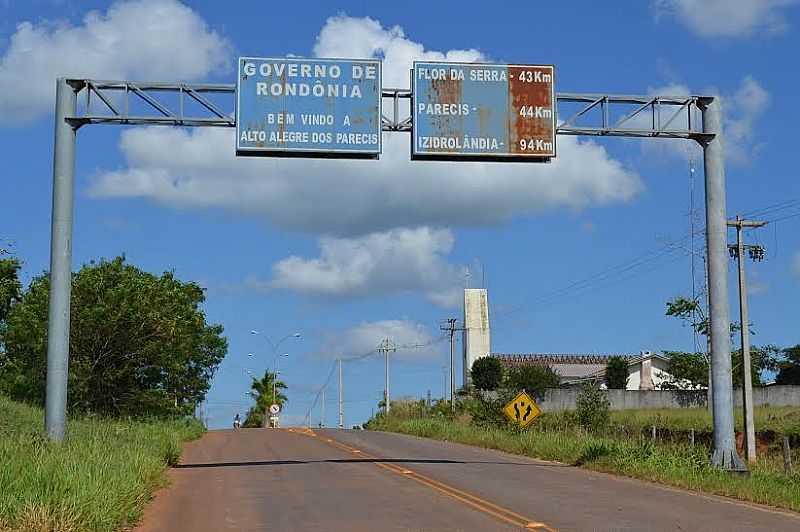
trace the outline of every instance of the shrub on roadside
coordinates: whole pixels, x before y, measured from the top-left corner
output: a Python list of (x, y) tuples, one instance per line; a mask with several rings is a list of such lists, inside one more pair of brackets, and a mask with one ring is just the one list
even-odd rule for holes
[(596, 384), (590, 383), (584, 385), (576, 400), (576, 414), (579, 424), (585, 429), (591, 432), (597, 433), (607, 428), (610, 420), (610, 404), (605, 394)]

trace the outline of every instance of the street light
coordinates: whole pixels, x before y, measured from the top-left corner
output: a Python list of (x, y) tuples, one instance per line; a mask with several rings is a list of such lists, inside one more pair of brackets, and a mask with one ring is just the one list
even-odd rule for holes
[[(250, 331), (250, 335), (260, 335), (264, 337), (270, 346), (271, 346), (274, 358), (274, 366), (275, 371), (273, 377), (273, 399), (277, 404), (276, 389), (276, 385), (278, 370), (279, 356), (288, 356), (288, 352), (281, 355), (278, 354), (278, 348), (284, 341), (290, 338), (294, 338), (298, 339), (301, 338), (301, 333), (296, 332), (286, 335), (276, 342), (273, 342), (268, 336), (264, 335), (259, 331), (254, 329)], [(265, 423), (266, 421), (266, 411), (265, 413)], [(247, 355), (252, 357), (252, 354)]]
[(276, 356), (275, 361), (275, 373), (273, 379), (273, 401), (277, 403), (276, 389), (276, 385), (277, 377), (279, 373), (279, 367), (278, 369), (280, 357), (288, 357), (289, 355), (288, 353), (284, 353), (279, 356)]

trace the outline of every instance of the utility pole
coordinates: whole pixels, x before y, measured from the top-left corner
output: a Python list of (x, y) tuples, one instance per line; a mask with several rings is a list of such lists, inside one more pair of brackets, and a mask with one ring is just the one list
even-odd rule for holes
[(744, 228), (756, 228), (766, 225), (765, 221), (746, 220), (737, 215), (736, 220), (727, 222), (727, 226), (736, 228), (737, 236), (737, 244), (729, 246), (730, 253), (738, 262), (739, 297), (740, 309), (740, 327), (742, 358), (743, 386), (743, 411), (745, 434), (745, 453), (748, 462), (752, 464), (756, 462), (755, 432), (753, 414), (751, 361), (750, 356), (749, 323), (744, 262), (744, 252), (747, 247), (751, 258), (759, 261), (763, 259), (763, 247), (757, 246), (744, 246), (743, 233)]
[(339, 414), (339, 428), (344, 429), (343, 390), (342, 358), (338, 358), (338, 373), (339, 381), (338, 392)]
[(441, 326), (440, 329), (449, 333), (450, 349), (450, 386), (451, 408), (452, 412), (455, 412), (455, 398), (456, 394), (455, 371), (455, 343), (454, 339), (456, 331), (461, 331), (466, 330), (462, 327), (456, 327), (457, 319), (453, 318), (448, 318), (446, 326)]
[(384, 400), (384, 413), (388, 414), (390, 410), (389, 376), (389, 352), (396, 352), (396, 348), (389, 338), (385, 338), (381, 343), (378, 351), (384, 354), (385, 360), (385, 377)]
[(321, 392), (321, 412), (320, 427), (324, 427), (325, 419), (325, 388), (323, 388)]

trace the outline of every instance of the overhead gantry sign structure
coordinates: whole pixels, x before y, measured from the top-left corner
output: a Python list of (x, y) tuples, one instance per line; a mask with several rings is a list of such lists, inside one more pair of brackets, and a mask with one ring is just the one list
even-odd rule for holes
[[(69, 344), (71, 257), (76, 132), (89, 124), (160, 125), (183, 127), (228, 127), (251, 131), (246, 138), (236, 137), (237, 152), (273, 156), (380, 157), (381, 132), (413, 132), (412, 152), (413, 159), (548, 161), (557, 154), (555, 135), (607, 136), (696, 140), (704, 153), (714, 436), (713, 463), (727, 470), (746, 469), (735, 449), (729, 327), (725, 178), (720, 100), (715, 96), (616, 95), (601, 93), (556, 93), (554, 67), (546, 65), (490, 65), (447, 63), (414, 63), (412, 89), (382, 88), (379, 61), (240, 58), (237, 84), (139, 82), (60, 78), (56, 84), (54, 172), (48, 338), (46, 429), (49, 437), (60, 442), (65, 436)], [(271, 143), (252, 125), (263, 121), (262, 131), (284, 131)], [(308, 90), (314, 105), (306, 107), (297, 96)], [(255, 91), (242, 101), (236, 87)], [(289, 89), (291, 74), (305, 78)], [(324, 65), (328, 83), (316, 83)], [(291, 142), (303, 143), (308, 150), (292, 150)], [(288, 134), (304, 130), (308, 136)]]

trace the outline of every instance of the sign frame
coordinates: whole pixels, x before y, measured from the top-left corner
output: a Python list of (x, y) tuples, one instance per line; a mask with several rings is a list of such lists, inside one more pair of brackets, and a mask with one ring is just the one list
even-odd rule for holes
[[(272, 157), (295, 158), (348, 159), (379, 159), (383, 149), (382, 136), (382, 60), (371, 58), (356, 59), (352, 58), (317, 58), (295, 57), (258, 57), (248, 56), (238, 56), (236, 70), (237, 76), (235, 92), (235, 109), (234, 113), (236, 126), (235, 143), (235, 156), (240, 157)], [(248, 60), (262, 62), (276, 62), (287, 63), (293, 60), (299, 62), (305, 61), (312, 62), (335, 63), (373, 63), (377, 65), (378, 76), (376, 81), (378, 90), (377, 105), (377, 122), (376, 129), (378, 140), (377, 150), (351, 149), (290, 148), (272, 147), (267, 148), (249, 147), (240, 146), (239, 127), (241, 123), (240, 118), (241, 105), (240, 100), (242, 76), (241, 70), (242, 62)]]
[[(473, 161), (506, 162), (549, 163), (557, 157), (557, 110), (555, 64), (479, 63), (440, 61), (422, 61), (414, 60), (410, 74), (412, 98), (411, 99), (411, 133), (412, 137), (410, 147), (411, 160), (432, 161)], [(439, 65), (446, 67), (450, 65), (504, 68), (547, 68), (551, 69), (550, 97), (552, 112), (551, 123), (553, 148), (551, 154), (542, 154), (528, 155), (512, 153), (438, 152), (418, 152), (417, 141), (417, 111), (416, 107), (418, 91), (418, 76), (415, 75), (418, 64)]]

